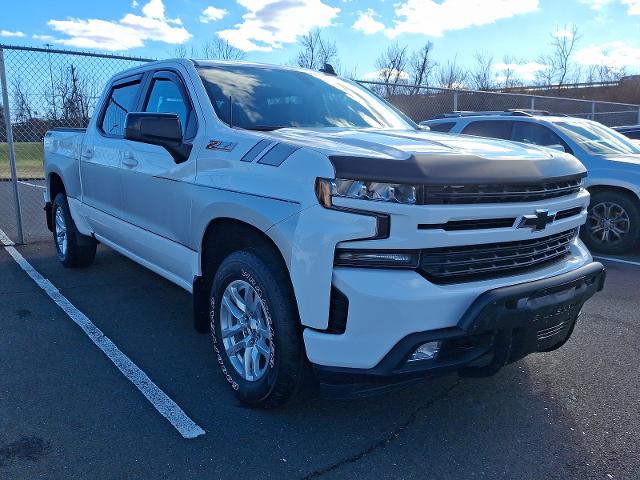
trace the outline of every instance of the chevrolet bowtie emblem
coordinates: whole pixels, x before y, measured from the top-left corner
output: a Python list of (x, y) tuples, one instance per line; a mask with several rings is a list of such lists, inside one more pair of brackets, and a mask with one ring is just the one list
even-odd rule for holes
[(539, 231), (543, 230), (551, 223), (555, 220), (556, 214), (555, 212), (551, 213), (546, 209), (537, 209), (535, 215), (526, 215), (518, 217), (515, 223), (515, 228), (530, 228), (534, 231)]

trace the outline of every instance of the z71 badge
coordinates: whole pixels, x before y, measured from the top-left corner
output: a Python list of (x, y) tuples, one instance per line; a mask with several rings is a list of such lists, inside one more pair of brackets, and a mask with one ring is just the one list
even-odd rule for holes
[(206, 147), (208, 149), (214, 150), (229, 151), (233, 150), (237, 144), (236, 142), (228, 142), (216, 140), (210, 140)]

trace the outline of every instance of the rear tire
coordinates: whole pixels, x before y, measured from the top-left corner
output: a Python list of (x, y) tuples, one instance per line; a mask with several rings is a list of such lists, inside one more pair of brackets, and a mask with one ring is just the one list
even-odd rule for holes
[(214, 350), (223, 375), (239, 400), (251, 407), (272, 408), (281, 406), (300, 396), (304, 382), (309, 374), (307, 361), (302, 340), (299, 317), (286, 270), (272, 258), (271, 252), (262, 250), (244, 250), (232, 253), (222, 262), (213, 279), (210, 293), (209, 312)]
[(615, 191), (601, 191), (592, 194), (586, 222), (581, 229), (581, 236), (588, 248), (594, 252), (605, 254), (619, 254), (628, 253), (637, 248), (640, 241), (640, 206), (637, 200), (624, 193)]
[(97, 242), (93, 238), (81, 234), (78, 230), (72, 218), (65, 193), (58, 193), (55, 198), (52, 207), (53, 229), (53, 238), (59, 260), (65, 268), (76, 268), (89, 266), (93, 261), (96, 254)]

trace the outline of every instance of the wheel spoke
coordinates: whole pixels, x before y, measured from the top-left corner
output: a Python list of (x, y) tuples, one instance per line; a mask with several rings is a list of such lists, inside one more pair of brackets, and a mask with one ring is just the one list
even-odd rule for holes
[(238, 324), (235, 325), (229, 328), (222, 330), (221, 331), (221, 335), (223, 339), (231, 337), (243, 331), (243, 329), (242, 325)]
[(257, 349), (262, 355), (268, 359), (270, 356), (270, 351), (269, 346), (268, 348), (264, 339), (260, 339), (255, 345)]
[(244, 317), (244, 312), (238, 308), (225, 292), (225, 294), (222, 299), (223, 304), (236, 319), (240, 319)]
[(258, 325), (257, 330), (258, 333), (261, 338), (267, 339), (271, 339), (271, 335), (270, 330), (262, 325)]
[(247, 347), (247, 338), (243, 338), (243, 339), (230, 346), (227, 350), (227, 352), (230, 356), (239, 353), (242, 349), (249, 350), (245, 347)]
[(260, 375), (260, 353), (256, 345), (252, 346), (250, 349), (251, 367), (252, 377), (256, 378)]
[(232, 286), (230, 289), (230, 293), (233, 303), (244, 313), (245, 313), (247, 308), (245, 302), (245, 301), (238, 291), (238, 289), (237, 288)]
[(243, 364), (244, 368), (245, 378), (250, 380), (253, 376), (251, 364), (252, 360), (251, 359), (251, 353), (252, 349), (250, 348), (246, 348), (244, 352)]

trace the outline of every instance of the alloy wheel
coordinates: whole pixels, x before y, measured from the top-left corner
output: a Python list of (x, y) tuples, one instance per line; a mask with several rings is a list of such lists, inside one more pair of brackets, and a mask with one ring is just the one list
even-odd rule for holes
[(220, 315), (220, 326), (222, 342), (229, 360), (237, 372), (247, 381), (257, 381), (263, 377), (271, 360), (273, 350), (272, 331), (267, 322), (267, 315), (264, 303), (253, 286), (243, 280), (235, 280), (226, 287), (222, 297)]

